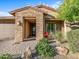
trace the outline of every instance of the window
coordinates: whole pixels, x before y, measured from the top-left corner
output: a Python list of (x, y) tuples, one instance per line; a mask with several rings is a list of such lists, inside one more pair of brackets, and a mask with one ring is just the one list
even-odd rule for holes
[(49, 23), (46, 23), (46, 32), (50, 32), (49, 33), (51, 32), (55, 32), (59, 30), (59, 25), (51, 22), (47, 22)]

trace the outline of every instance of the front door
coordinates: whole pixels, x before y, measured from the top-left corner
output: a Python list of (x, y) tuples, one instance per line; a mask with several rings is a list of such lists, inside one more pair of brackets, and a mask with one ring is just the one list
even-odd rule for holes
[(31, 28), (30, 33), (31, 31), (30, 36), (34, 37), (35, 35), (36, 37), (36, 24), (35, 23), (31, 23), (30, 26)]

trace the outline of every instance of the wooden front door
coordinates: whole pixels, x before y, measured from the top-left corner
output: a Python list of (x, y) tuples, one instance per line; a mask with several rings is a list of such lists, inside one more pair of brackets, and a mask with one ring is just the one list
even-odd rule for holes
[(36, 24), (34, 23), (30, 23), (30, 35), (31, 37), (35, 37), (36, 35)]

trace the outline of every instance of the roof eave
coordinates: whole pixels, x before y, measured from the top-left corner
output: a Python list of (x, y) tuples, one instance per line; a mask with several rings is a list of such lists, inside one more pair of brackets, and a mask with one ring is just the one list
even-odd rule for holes
[(27, 7), (19, 8), (9, 12), (11, 15), (15, 15), (16, 12), (19, 12), (26, 9), (32, 7), (30, 6), (25, 6)]
[(0, 20), (5, 19), (15, 19), (15, 17), (11, 16), (0, 16)]

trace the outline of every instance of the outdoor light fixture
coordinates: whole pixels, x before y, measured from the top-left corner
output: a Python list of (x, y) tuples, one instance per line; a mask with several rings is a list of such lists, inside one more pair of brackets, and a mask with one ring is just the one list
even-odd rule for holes
[(23, 25), (22, 24), (21, 21), (17, 21), (16, 25), (17, 24), (19, 26)]

